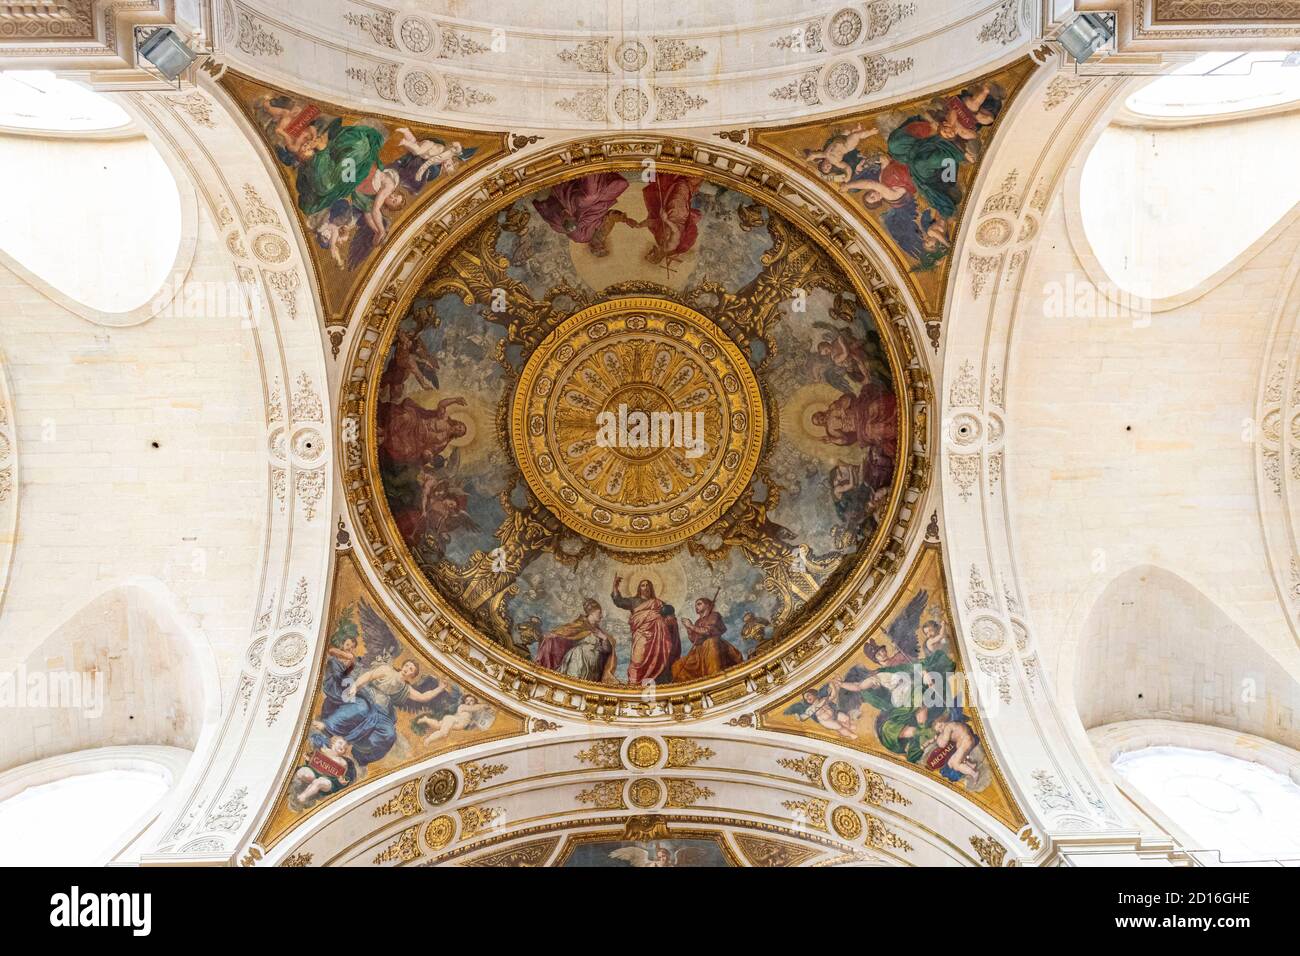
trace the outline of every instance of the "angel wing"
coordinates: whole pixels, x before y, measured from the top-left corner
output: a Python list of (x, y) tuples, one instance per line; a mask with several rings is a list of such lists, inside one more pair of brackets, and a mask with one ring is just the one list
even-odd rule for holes
[(823, 378), (825, 382), (840, 392), (852, 396), (856, 395), (858, 391), (858, 386), (843, 374), (842, 370), (832, 363), (828, 363), (823, 370)]
[(363, 599), (357, 603), (360, 622), (366, 653), (361, 662), (364, 667), (392, 660), (402, 653), (402, 645), (392, 630), (379, 614)]
[(610, 858), (624, 862), (634, 867), (648, 867), (651, 862), (650, 854), (643, 848), (630, 846), (617, 849), (609, 854)]
[(885, 631), (896, 646), (910, 657), (914, 659), (918, 657), (918, 639), (917, 635), (923, 612), (929, 599), (928, 590), (922, 589), (916, 594), (899, 615), (885, 626)]
[(869, 677), (874, 672), (869, 668), (862, 665), (854, 665), (844, 674), (843, 681), (847, 683), (855, 684)]

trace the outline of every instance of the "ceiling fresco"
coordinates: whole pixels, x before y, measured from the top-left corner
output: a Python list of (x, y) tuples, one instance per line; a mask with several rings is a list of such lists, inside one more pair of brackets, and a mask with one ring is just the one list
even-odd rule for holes
[(352, 298), (395, 233), (435, 196), (462, 177), (505, 150), (505, 135), (442, 128), (355, 112), (267, 86), (231, 71), (221, 81), (255, 128), (274, 159), (307, 238), (328, 322), (342, 322), (350, 310)]
[(903, 484), (910, 426), (896, 343), (842, 263), (785, 216), (705, 169), (636, 163), (561, 179), (519, 196), (487, 217), (443, 257), (385, 333), (386, 360), (372, 377), (370, 422), (384, 507), (409, 561), (447, 607), (520, 663), (586, 685), (647, 690), (713, 678), (778, 647), (846, 583), (877, 547)]
[(941, 315), (951, 256), (966, 203), (981, 162), (1012, 99), (1035, 68), (1032, 60), (1024, 59), (1004, 69), (949, 90), (875, 110), (792, 126), (751, 131), (750, 143), (816, 175), (845, 199), (853, 213), (878, 235), (906, 276), (927, 318)]
[(967, 677), (959, 655), (938, 547), (925, 547), (890, 607), (849, 656), (840, 660), (833, 669), (761, 713), (759, 727), (819, 738), (899, 761), (963, 793), (1013, 829), (1025, 823), (985, 743), (981, 721), (967, 700)]
[(436, 755), (471, 745), (526, 733), (526, 719), (461, 685), (414, 645), (384, 609), (383, 603), (370, 589), (351, 554), (344, 554), (337, 562), (331, 598), (323, 665), (293, 770), (264, 830), (264, 841), (274, 842), (318, 807), (334, 799), (349, 788)]

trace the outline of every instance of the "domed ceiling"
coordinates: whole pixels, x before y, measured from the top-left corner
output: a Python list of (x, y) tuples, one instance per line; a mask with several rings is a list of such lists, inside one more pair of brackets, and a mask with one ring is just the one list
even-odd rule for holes
[(730, 177), (692, 165), (630, 160), (579, 173), (561, 172), (491, 208), (413, 287), (385, 330), (369, 385), (369, 449), (386, 522), (444, 610), (519, 664), (572, 684), (635, 691), (713, 681), (749, 661), (770, 656), (823, 619), (869, 566), (900, 497), (909, 430), (897, 345), (849, 260)]

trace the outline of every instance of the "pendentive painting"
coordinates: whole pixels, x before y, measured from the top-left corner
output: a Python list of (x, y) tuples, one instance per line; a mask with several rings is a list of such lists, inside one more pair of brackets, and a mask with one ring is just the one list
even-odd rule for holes
[(893, 105), (887, 109), (791, 127), (754, 131), (753, 143), (815, 174), (844, 197), (893, 252), (898, 265), (909, 277), (927, 315), (939, 316), (958, 224), (979, 165), (1012, 98), (1034, 67), (1025, 59), (1001, 71), (943, 93)]
[(349, 555), (338, 560), (333, 588), (323, 667), (297, 763), (265, 834), (274, 840), (307, 812), (360, 782), (444, 752), (525, 732), (524, 719), (467, 689), (440, 669), (410, 642), (382, 608)]
[(906, 408), (891, 342), (837, 261), (791, 220), (722, 180), (663, 165), (576, 175), (521, 196), (481, 225), (426, 280), (394, 331), (382, 375), (373, 383), (376, 462), (393, 528), (421, 573), (474, 628), (514, 656), (574, 681), (610, 687), (677, 685), (713, 678), (777, 648), (866, 559), (902, 483)]
[(966, 678), (956, 649), (938, 548), (925, 547), (911, 571), (908, 580), (881, 623), (870, 632), (858, 649), (832, 672), (761, 714), (760, 726), (828, 740), (900, 761), (957, 789), (1014, 828), (1023, 822), (985, 745), (980, 721), (966, 700)]
[(504, 135), (452, 130), (353, 112), (257, 83), (232, 71), (221, 80), (263, 137), (292, 196), (310, 244), (328, 318), (336, 322), (345, 316), (351, 295), (394, 232), (422, 206), (454, 180), (504, 149)]

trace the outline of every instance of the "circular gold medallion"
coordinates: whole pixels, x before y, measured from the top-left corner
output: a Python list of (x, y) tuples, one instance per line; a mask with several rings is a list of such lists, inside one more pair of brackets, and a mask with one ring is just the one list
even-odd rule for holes
[(442, 815), (431, 820), (425, 829), (425, 838), (431, 850), (438, 850), (449, 844), (454, 834), (454, 822), (450, 816)]
[(654, 738), (642, 736), (633, 739), (628, 748), (628, 761), (634, 766), (641, 769), (647, 769), (658, 763), (662, 755), (662, 748)]
[(835, 761), (828, 767), (827, 778), (832, 789), (837, 793), (843, 796), (851, 796), (857, 793), (861, 782), (857, 772), (849, 763), (842, 761)]
[(445, 803), (452, 799), (456, 791), (457, 783), (455, 775), (448, 769), (444, 768), (432, 773), (425, 783), (424, 794), (427, 802), (433, 805), (437, 805)]
[(636, 807), (642, 809), (650, 808), (660, 801), (662, 791), (659, 784), (655, 780), (642, 778), (632, 782), (629, 788), (629, 800)]
[(741, 495), (759, 461), (766, 420), (759, 385), (742, 353), (713, 322), (691, 309), (666, 299), (636, 297), (610, 300), (581, 311), (562, 323), (534, 350), (523, 369), (512, 403), (511, 435), (514, 452), (530, 489), (566, 527), (619, 551), (653, 551), (681, 542), (713, 523)]
[(844, 806), (837, 806), (833, 812), (831, 818), (832, 825), (836, 833), (845, 839), (854, 840), (862, 833), (862, 821), (858, 814), (851, 808)]

